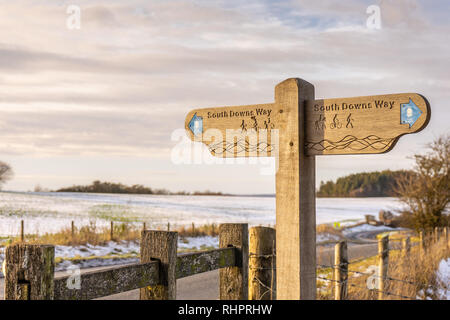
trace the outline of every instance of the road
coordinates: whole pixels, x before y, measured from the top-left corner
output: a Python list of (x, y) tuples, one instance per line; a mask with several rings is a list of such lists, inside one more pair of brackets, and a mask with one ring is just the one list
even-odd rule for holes
[[(177, 280), (177, 300), (218, 300), (219, 274), (218, 270), (215, 270)], [(348, 255), (350, 260), (373, 256), (377, 254), (377, 244), (353, 245), (349, 245), (348, 250)], [(317, 263), (320, 264), (330, 265), (334, 259), (334, 247), (328, 248), (319, 247), (317, 251)], [(126, 292), (98, 299), (100, 300), (139, 300), (139, 289)], [(4, 279), (0, 278), (0, 300), (4, 300)], [(82, 272), (104, 269), (105, 268), (91, 268), (82, 270)], [(65, 275), (65, 272), (55, 272), (56, 277)]]

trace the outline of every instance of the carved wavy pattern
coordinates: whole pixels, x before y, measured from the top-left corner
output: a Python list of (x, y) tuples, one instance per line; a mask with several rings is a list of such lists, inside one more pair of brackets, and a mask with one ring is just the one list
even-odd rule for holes
[(370, 149), (381, 151), (385, 150), (390, 147), (395, 140), (395, 138), (381, 138), (374, 135), (370, 135), (364, 138), (358, 138), (352, 135), (348, 135), (338, 141), (331, 141), (327, 139), (322, 140), (318, 142), (306, 142), (306, 148), (318, 151), (323, 151), (338, 150), (349, 149), (353, 151), (360, 151)]
[(217, 155), (220, 155), (226, 152), (230, 152), (236, 154), (244, 152), (257, 153), (272, 152), (274, 147), (266, 142), (260, 142), (256, 144), (251, 144), (246, 140), (242, 139), (235, 142), (229, 142), (225, 143), (225, 147), (223, 142), (219, 142), (214, 144), (209, 145), (209, 151)]

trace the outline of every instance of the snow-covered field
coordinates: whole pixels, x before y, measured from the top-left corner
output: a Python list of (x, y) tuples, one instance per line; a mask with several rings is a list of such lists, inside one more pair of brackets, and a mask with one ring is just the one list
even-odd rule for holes
[[(47, 232), (55, 232), (68, 227), (73, 219), (78, 227), (95, 222), (97, 227), (108, 226), (110, 220), (138, 223), (146, 222), (149, 227), (165, 226), (168, 222), (175, 228), (182, 225), (189, 225), (193, 222), (197, 225), (213, 223), (238, 222), (249, 223), (250, 226), (259, 225), (275, 225), (275, 197), (181, 196), (134, 195), (108, 194), (54, 193), (24, 193), (0, 192), (0, 236), (18, 235), (21, 220), (25, 220), (25, 232), (39, 234)], [(317, 217), (317, 224), (340, 221), (342, 227), (345, 223), (364, 220), (364, 214), (377, 215), (380, 210), (395, 210), (401, 208), (401, 204), (394, 198), (318, 198), (316, 205)]]
[[(19, 234), (20, 220), (25, 220), (25, 232), (39, 234), (58, 231), (69, 227), (72, 219), (78, 227), (95, 222), (96, 227), (108, 227), (111, 220), (140, 224), (145, 221), (148, 228), (164, 226), (169, 222), (173, 228), (184, 225), (188, 226), (193, 222), (197, 225), (230, 222), (247, 222), (250, 226), (259, 225), (275, 225), (275, 198), (271, 197), (164, 196), (103, 194), (57, 193), (24, 193), (0, 192), (0, 236), (6, 237)], [(77, 246), (55, 246), (55, 256), (64, 260), (57, 265), (57, 270), (64, 270), (75, 263), (67, 258), (78, 258), (76, 265), (82, 268), (136, 262), (140, 244), (133, 242), (123, 242), (112, 242), (102, 246), (85, 245)], [(400, 208), (400, 203), (394, 198), (340, 198), (336, 199), (318, 198), (317, 203), (317, 224), (340, 221), (340, 227), (364, 220), (365, 213), (377, 216), (379, 210), (395, 210)], [(197, 238), (180, 238), (178, 245), (179, 250), (199, 250), (218, 246), (218, 237), (199, 237)], [(348, 236), (350, 232), (372, 231), (381, 227), (359, 226), (358, 227), (344, 230), (344, 235)], [(317, 235), (317, 242), (340, 239), (337, 235), (321, 233)], [(0, 248), (0, 263), (4, 257), (4, 248)]]

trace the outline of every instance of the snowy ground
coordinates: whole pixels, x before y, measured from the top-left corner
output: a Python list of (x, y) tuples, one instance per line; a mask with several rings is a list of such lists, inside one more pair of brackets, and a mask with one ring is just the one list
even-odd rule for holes
[(436, 272), (436, 278), (437, 286), (431, 287), (426, 289), (426, 295), (423, 289), (418, 292), (417, 300), (421, 300), (423, 299), (430, 300), (436, 299), (441, 300), (450, 300), (450, 258), (447, 258), (440, 261), (438, 268)]
[(346, 228), (342, 231), (343, 235), (347, 237), (356, 234), (368, 232), (384, 232), (398, 230), (400, 229), (393, 228), (386, 226), (375, 226), (367, 224), (364, 224), (353, 227)]
[[(145, 195), (99, 194), (65, 193), (30, 193), (0, 192), (0, 236), (12, 236), (18, 234), (20, 227), (20, 220), (25, 220), (25, 233), (42, 234), (48, 232), (54, 232), (70, 227), (71, 221), (75, 221), (77, 227), (95, 222), (96, 227), (108, 227), (110, 220), (140, 224), (145, 221), (148, 227), (164, 226), (169, 222), (174, 228), (184, 225), (189, 225), (193, 222), (197, 225), (213, 223), (217, 224), (229, 222), (242, 223), (249, 223), (250, 226), (275, 224), (275, 197), (228, 197), (206, 196), (167, 196)], [(316, 205), (317, 224), (328, 223), (339, 221), (342, 227), (346, 224), (364, 220), (364, 215), (369, 214), (377, 216), (380, 210), (395, 210), (401, 208), (401, 204), (394, 198), (318, 198)]]
[(338, 241), (342, 238), (338, 236), (333, 234), (325, 233), (318, 233), (320, 234), (316, 234), (316, 243), (319, 243), (329, 241)]

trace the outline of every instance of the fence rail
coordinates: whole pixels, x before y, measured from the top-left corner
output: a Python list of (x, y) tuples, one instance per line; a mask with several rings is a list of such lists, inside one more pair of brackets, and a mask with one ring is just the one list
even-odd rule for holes
[[(84, 285), (74, 289), (73, 275), (54, 278), (54, 300), (88, 300), (120, 293), (149, 286), (155, 286), (159, 284), (159, 261), (154, 261), (147, 263), (142, 263), (109, 268), (99, 271), (87, 272), (79, 275), (80, 277), (79, 282)], [(235, 255), (236, 251), (234, 247), (225, 248), (195, 253), (184, 254), (177, 256), (176, 267), (176, 277), (177, 279), (222, 268), (235, 266)]]
[[(141, 289), (140, 296), (141, 300), (156, 299), (176, 299), (176, 279), (182, 278), (217, 269), (221, 270), (220, 290), (222, 299), (245, 299), (248, 288), (247, 278), (248, 242), (247, 224), (222, 224), (219, 229), (220, 249), (177, 255), (177, 246), (178, 236), (176, 232), (143, 230), (141, 238), (141, 263), (129, 265), (113, 267), (101, 270), (54, 278), (55, 263), (54, 254), (54, 246), (19, 243), (7, 247), (5, 258), (5, 300), (38, 300), (42, 299), (71, 300), (88, 300), (116, 294), (135, 289)], [(228, 277), (234, 277), (231, 282)]]
[(155, 260), (154, 262), (130, 265), (110, 268), (99, 271), (87, 272), (79, 275), (79, 280), (83, 285), (78, 288), (73, 288), (74, 283), (70, 284), (73, 279), (73, 275), (69, 276), (59, 277), (54, 279), (54, 300), (90, 300), (148, 286), (153, 286), (158, 284), (159, 280), (159, 263)]
[(181, 255), (177, 257), (176, 268), (176, 277), (177, 279), (186, 277), (201, 273), (223, 268), (236, 266), (236, 250), (233, 246), (232, 247), (224, 248), (200, 252)]

